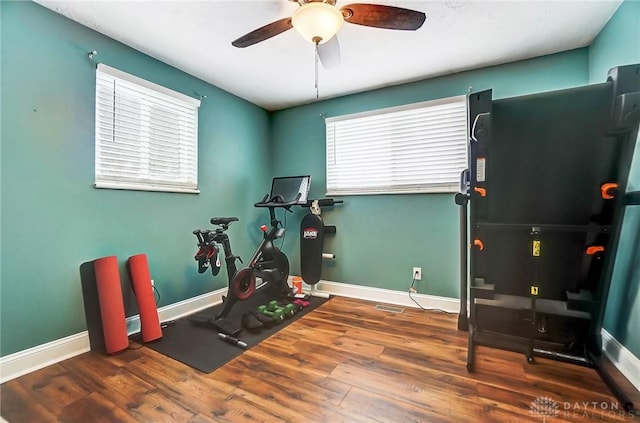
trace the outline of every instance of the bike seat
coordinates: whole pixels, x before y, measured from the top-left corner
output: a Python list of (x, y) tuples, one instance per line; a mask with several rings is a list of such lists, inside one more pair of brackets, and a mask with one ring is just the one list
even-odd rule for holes
[(214, 225), (222, 225), (227, 226), (232, 222), (240, 220), (236, 217), (214, 217), (209, 221)]

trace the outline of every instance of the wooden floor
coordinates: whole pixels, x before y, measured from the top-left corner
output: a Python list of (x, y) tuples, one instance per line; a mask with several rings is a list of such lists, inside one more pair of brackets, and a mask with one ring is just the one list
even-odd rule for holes
[[(11, 423), (32, 422), (380, 422), (592, 422), (635, 420), (622, 417), (624, 410), (615, 410), (616, 401), (593, 369), (542, 359), (529, 366), (522, 355), (489, 348), (477, 348), (476, 373), (466, 372), (466, 333), (456, 331), (457, 316), (434, 311), (407, 309), (400, 314), (376, 310), (373, 303), (337, 297), (211, 374), (204, 374), (145, 347), (110, 357), (90, 352), (7, 382), (1, 386), (1, 416)], [(556, 402), (545, 408), (545, 398)]]

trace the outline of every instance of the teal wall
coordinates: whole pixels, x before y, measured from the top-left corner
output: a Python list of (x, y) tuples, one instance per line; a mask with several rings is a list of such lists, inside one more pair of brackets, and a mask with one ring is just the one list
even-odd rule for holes
[[(260, 108), (30, 2), (2, 2), (1, 7), (2, 118), (1, 141), (1, 320), (1, 356), (86, 330), (79, 271), (81, 263), (106, 255), (117, 255), (122, 263), (132, 254), (147, 253), (152, 275), (162, 296), (160, 307), (226, 286), (224, 271), (214, 280), (210, 274), (200, 275), (196, 271), (194, 227), (208, 227), (209, 218), (215, 215), (237, 215), (241, 222), (230, 229), (236, 252), (244, 257), (249, 255), (259, 236), (257, 225), (264, 217), (250, 205), (268, 189), (271, 171), (269, 145), (269, 114)], [(94, 189), (94, 115), (95, 63), (88, 61), (87, 52), (97, 49), (99, 61), (191, 96), (206, 95), (199, 112), (199, 195)], [(121, 272), (124, 287), (128, 287), (123, 266)]]
[[(604, 327), (609, 332), (631, 352), (640, 358), (640, 286), (640, 206), (628, 206), (625, 212), (621, 236), (615, 263), (609, 299), (606, 309)], [(590, 81), (595, 82), (613, 66), (640, 63), (640, 1), (625, 1), (589, 48), (589, 59)], [(627, 191), (640, 191), (640, 139), (638, 139), (628, 182)]]
[[(236, 253), (248, 257), (260, 236), (256, 227), (265, 220), (262, 212), (249, 206), (266, 192), (271, 175), (312, 174), (312, 197), (323, 197), (325, 188), (324, 116), (328, 117), (467, 93), (469, 86), (478, 91), (492, 87), (495, 99), (604, 81), (608, 67), (639, 61), (633, 51), (639, 3), (625, 2), (592, 47), (338, 98), (271, 113), (140, 53), (30, 2), (0, 2), (1, 28), (1, 173), (0, 352), (2, 356), (86, 330), (78, 270), (81, 263), (106, 255), (117, 254), (122, 262), (132, 254), (147, 252), (153, 277), (162, 295), (161, 306), (226, 286), (224, 271), (217, 278), (197, 274), (193, 257), (195, 250), (192, 228), (205, 226), (212, 215), (236, 215), (242, 220), (230, 229)], [(199, 159), (200, 195), (104, 190), (93, 189), (93, 138), (95, 66), (85, 55), (95, 49), (101, 62), (189, 95), (207, 95), (200, 108)], [(327, 242), (327, 250), (337, 253), (337, 262), (325, 265), (323, 279), (407, 291), (413, 266), (423, 267), (423, 281), (418, 284), (418, 292), (458, 298), (458, 210), (450, 194), (346, 196), (344, 206), (323, 212), (326, 223), (338, 225), (338, 234)], [(611, 301), (620, 313), (607, 313), (607, 328), (638, 356), (630, 336), (638, 320), (638, 242), (631, 237), (621, 240), (634, 252), (617, 267)], [(291, 257), (293, 274), (300, 273), (297, 232), (302, 209), (287, 217), (289, 232), (283, 248)], [(624, 223), (632, 234), (640, 232), (640, 216), (633, 210)], [(638, 163), (635, 159), (631, 186), (640, 187)], [(626, 281), (630, 281), (636, 295), (630, 305)]]
[[(272, 140), (276, 157), (274, 170), (276, 175), (311, 173), (313, 196), (323, 196), (325, 188), (325, 163), (324, 116), (328, 117), (463, 94), (470, 86), (476, 91), (491, 87), (496, 99), (605, 81), (609, 69), (616, 66), (640, 62), (640, 2), (625, 1), (591, 46), (587, 48), (505, 65), (482, 69), (334, 99), (276, 112), (273, 117)], [(337, 254), (337, 261), (324, 269), (323, 279), (405, 291), (410, 284), (412, 266), (423, 267), (423, 282), (418, 282), (418, 292), (435, 295), (453, 297), (459, 297), (458, 208), (453, 204), (453, 195), (417, 194), (412, 195), (362, 196), (346, 196), (344, 206), (327, 212), (324, 219), (338, 227), (338, 234), (328, 242), (327, 249)], [(626, 212), (605, 323), (605, 327), (635, 355), (640, 356), (640, 271), (640, 205)], [(636, 150), (629, 181), (629, 190), (640, 190), (640, 145)], [(289, 244), (289, 253), (299, 248), (296, 241)], [(294, 270), (300, 267), (293, 255)], [(295, 227), (299, 220), (290, 222)]]
[[(337, 235), (327, 241), (326, 250), (336, 253), (337, 261), (323, 268), (323, 279), (360, 285), (406, 291), (411, 283), (412, 267), (422, 267), (423, 280), (416, 285), (419, 293), (459, 298), (459, 208), (454, 203), (452, 194), (404, 194), (400, 195), (355, 196), (344, 197), (345, 204), (324, 214), (326, 223), (337, 225)], [(327, 117), (465, 94), (470, 86), (476, 91), (492, 88), (494, 99), (588, 84), (588, 59), (587, 48), (573, 51), (500, 66), (471, 71), (329, 100), (275, 112), (273, 116), (272, 140), (275, 157), (274, 170), (276, 175), (299, 174), (309, 173), (312, 177), (312, 195), (319, 198), (325, 194), (325, 132), (323, 116)], [(290, 242), (285, 250), (292, 253), (299, 248), (297, 239)], [(288, 222), (297, 232), (300, 212)], [(299, 269), (297, 254), (291, 254), (294, 272)]]

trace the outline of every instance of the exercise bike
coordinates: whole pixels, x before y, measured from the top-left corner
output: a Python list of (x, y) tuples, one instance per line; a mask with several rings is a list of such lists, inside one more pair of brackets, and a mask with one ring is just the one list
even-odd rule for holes
[(227, 296), (223, 300), (223, 308), (215, 317), (216, 321), (227, 317), (235, 303), (250, 298), (256, 290), (256, 278), (260, 278), (275, 298), (286, 298), (292, 293), (288, 283), (289, 269), (289, 261), (285, 254), (273, 244), (274, 240), (282, 238), (286, 231), (276, 216), (275, 209), (282, 208), (290, 212), (292, 206), (306, 204), (310, 183), (310, 176), (273, 178), (271, 192), (253, 206), (260, 208), (268, 208), (270, 219), (270, 227), (262, 226), (263, 238), (245, 267), (237, 270), (236, 260), (243, 261), (233, 254), (229, 237), (226, 232), (233, 222), (238, 221), (238, 217), (214, 217), (209, 221), (217, 227), (214, 231), (206, 230), (195, 230), (199, 248), (196, 258), (201, 273), (210, 267), (215, 276), (220, 266), (210, 262), (217, 256), (217, 245), (221, 245), (224, 254), (229, 284)]

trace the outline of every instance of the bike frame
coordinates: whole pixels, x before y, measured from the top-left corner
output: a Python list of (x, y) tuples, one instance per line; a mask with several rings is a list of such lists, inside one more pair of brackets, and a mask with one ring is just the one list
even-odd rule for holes
[(276, 218), (274, 207), (269, 207), (271, 222), (271, 227), (264, 232), (263, 238), (253, 254), (246, 267), (237, 270), (235, 262), (238, 257), (234, 256), (231, 249), (231, 245), (228, 235), (221, 229), (216, 229), (215, 241), (222, 244), (229, 281), (229, 289), (222, 311), (216, 315), (216, 319), (227, 317), (235, 303), (240, 300), (244, 300), (252, 296), (255, 290), (255, 277), (259, 277), (264, 281), (271, 284), (275, 291), (285, 292), (284, 284), (288, 289), (288, 281), (289, 263), (285, 255), (273, 244), (274, 240), (283, 237), (285, 230), (281, 226), (281, 222)]

